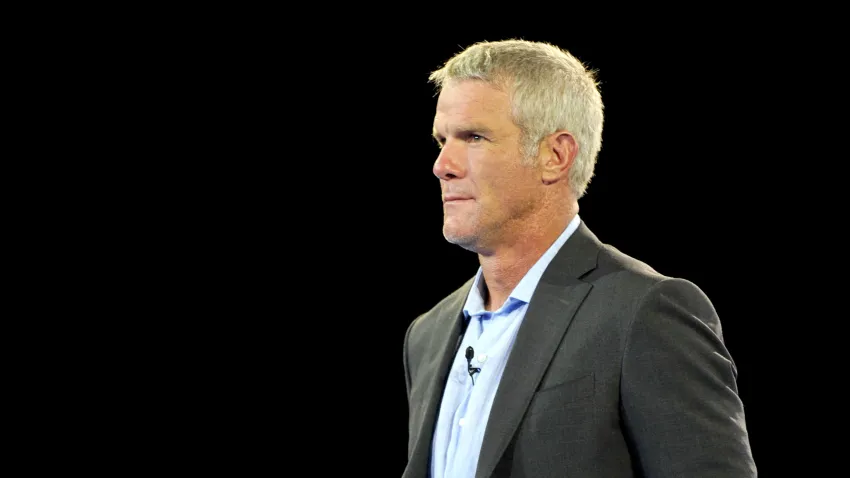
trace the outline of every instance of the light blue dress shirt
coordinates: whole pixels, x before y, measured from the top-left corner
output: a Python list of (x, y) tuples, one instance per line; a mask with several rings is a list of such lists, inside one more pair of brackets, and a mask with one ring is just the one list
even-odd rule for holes
[[(580, 220), (577, 214), (557, 239), (524, 276), (501, 307), (493, 312), (485, 311), (482, 294), (482, 271), (479, 267), (463, 310), (465, 316), (469, 323), (461, 344), (450, 370), (439, 413), (433, 441), (431, 468), (431, 478), (474, 478), (480, 450), (492, 403), (510, 351), (532, 295), (545, 269), (566, 241), (578, 227)], [(480, 372), (474, 373), (474, 383), (468, 372), (466, 350), (470, 345), (474, 350), (474, 357), (471, 361), (471, 367), (480, 368)]]

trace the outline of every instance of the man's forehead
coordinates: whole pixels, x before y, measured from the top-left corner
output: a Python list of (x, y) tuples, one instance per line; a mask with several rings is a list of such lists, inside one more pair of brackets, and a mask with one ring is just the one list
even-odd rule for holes
[(486, 111), (479, 114), (458, 114), (444, 113), (439, 111), (435, 114), (432, 126), (432, 130), (434, 134), (447, 135), (462, 131), (465, 132), (476, 132), (480, 134), (501, 130), (509, 125), (513, 124), (511, 119), (507, 113), (500, 111)]
[(464, 130), (473, 129), (494, 129), (502, 123), (511, 122), (510, 107), (507, 96), (500, 91), (480, 82), (475, 82), (447, 88), (442, 91), (438, 100), (433, 122), (434, 131), (460, 129)]

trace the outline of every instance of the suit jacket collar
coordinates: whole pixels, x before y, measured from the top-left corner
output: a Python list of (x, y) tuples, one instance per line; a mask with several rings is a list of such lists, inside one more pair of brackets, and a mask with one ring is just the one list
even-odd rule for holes
[[(532, 297), (517, 336), (513, 349), (522, 351), (510, 355), (496, 394), (482, 445), (476, 478), (490, 477), (515, 432), (537, 386), (563, 335), (566, 331), (579, 305), (592, 286), (579, 279), (596, 267), (598, 254), (601, 246), (597, 238), (582, 221), (551, 262), (542, 276)], [(430, 454), (438, 409), (441, 401), (447, 375), (465, 329), (463, 307), (473, 282), (472, 278), (445, 301), (444, 312), (437, 317), (437, 334), (435, 342), (440, 348), (438, 372), (433, 378), (429, 386), (413, 451), (403, 478), (425, 477), (429, 475)]]
[(583, 222), (564, 245), (545, 271), (533, 295), (518, 333), (495, 396), (481, 448), (476, 478), (490, 477), (516, 431), (527, 408), (550, 362), (581, 303), (593, 286), (580, 278), (596, 268), (601, 244)]

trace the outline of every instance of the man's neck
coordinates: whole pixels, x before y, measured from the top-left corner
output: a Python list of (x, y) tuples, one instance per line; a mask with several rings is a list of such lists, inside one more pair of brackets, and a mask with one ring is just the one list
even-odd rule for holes
[(576, 213), (572, 213), (551, 221), (543, 227), (528, 229), (511, 243), (503, 245), (486, 255), (479, 254), (479, 261), (482, 268), (483, 278), (486, 286), (484, 300), (485, 310), (494, 311), (501, 307), (513, 290), (532, 267), (563, 232)]

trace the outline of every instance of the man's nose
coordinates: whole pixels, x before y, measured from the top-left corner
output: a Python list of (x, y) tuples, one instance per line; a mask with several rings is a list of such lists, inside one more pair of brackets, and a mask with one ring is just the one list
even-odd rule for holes
[(446, 180), (463, 176), (464, 172), (464, 162), (463, 157), (464, 153), (461, 147), (454, 143), (447, 142), (441, 149), (439, 154), (433, 166), (433, 171), (434, 175), (441, 179)]

